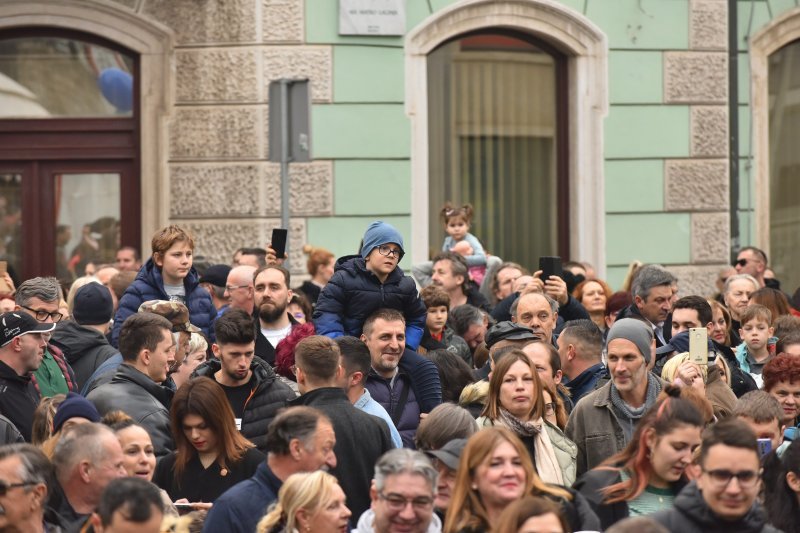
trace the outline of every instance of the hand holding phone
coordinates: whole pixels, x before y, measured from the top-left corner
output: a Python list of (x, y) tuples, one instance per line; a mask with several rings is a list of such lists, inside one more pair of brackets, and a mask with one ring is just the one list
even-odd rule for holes
[(277, 259), (286, 259), (286, 247), (288, 235), (288, 229), (280, 228), (273, 228), (270, 246), (275, 252)]
[(543, 256), (539, 258), (539, 270), (542, 270), (541, 278), (545, 283), (552, 276), (556, 276), (561, 277), (563, 273), (562, 267), (561, 258), (557, 256)]

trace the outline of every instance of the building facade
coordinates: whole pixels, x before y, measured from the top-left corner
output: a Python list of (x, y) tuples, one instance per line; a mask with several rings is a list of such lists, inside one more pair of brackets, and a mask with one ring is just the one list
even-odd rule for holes
[[(798, 287), (800, 180), (800, 11), (797, 0), (411, 0), (375, 3), (397, 7), (406, 27), (403, 35), (345, 35), (340, 30), (340, 0), (1, 0), (0, 13), (0, 202), (3, 209), (2, 253), (27, 276), (59, 269), (74, 273), (90, 255), (101, 256), (121, 243), (148, 249), (151, 232), (171, 221), (188, 227), (198, 236), (198, 252), (214, 262), (227, 262), (238, 246), (266, 244), (280, 217), (280, 165), (268, 161), (269, 82), (282, 78), (310, 79), (312, 162), (290, 164), (290, 254), (299, 259), (302, 244), (324, 245), (338, 255), (355, 252), (367, 224), (378, 217), (396, 225), (407, 238), (407, 265), (427, 259), (445, 237), (438, 215), (445, 200), (476, 206), (472, 229), (490, 253), (534, 267), (540, 254), (588, 261), (617, 288), (631, 260), (664, 263), (681, 278), (682, 291), (711, 293), (716, 273), (730, 261), (732, 250), (749, 243), (764, 248), (786, 290)], [(304, 261), (293, 261), (292, 270), (302, 274)]]

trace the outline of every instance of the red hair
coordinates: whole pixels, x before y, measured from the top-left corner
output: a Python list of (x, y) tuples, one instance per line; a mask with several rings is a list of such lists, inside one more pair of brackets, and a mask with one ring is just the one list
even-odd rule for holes
[(637, 425), (631, 441), (625, 449), (606, 460), (597, 468), (601, 469), (628, 473), (628, 479), (603, 488), (604, 503), (609, 504), (636, 499), (644, 491), (648, 484), (653, 471), (647, 441), (653, 433), (657, 439), (670, 433), (682, 424), (701, 428), (705, 426), (703, 418), (690, 398), (689, 388), (681, 388), (671, 385), (667, 385), (657, 403), (645, 414)]
[(297, 345), (302, 339), (315, 335), (315, 329), (313, 323), (309, 322), (296, 326), (292, 328), (288, 336), (279, 343), (275, 350), (275, 371), (279, 374), (291, 380), (296, 380), (291, 368), (295, 365), (295, 349)]
[(800, 358), (786, 353), (780, 353), (763, 367), (762, 373), (763, 383), (763, 390), (768, 392), (780, 382), (785, 381), (791, 383), (800, 382)]

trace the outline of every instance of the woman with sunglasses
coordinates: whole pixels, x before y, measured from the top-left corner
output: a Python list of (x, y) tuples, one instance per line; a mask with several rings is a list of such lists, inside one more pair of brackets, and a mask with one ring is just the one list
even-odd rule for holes
[(538, 476), (547, 483), (569, 486), (574, 482), (576, 473), (577, 446), (565, 436), (557, 426), (544, 419), (546, 414), (542, 383), (539, 378), (537, 370), (527, 355), (519, 350), (514, 350), (504, 356), (495, 364), (489, 384), (489, 391), (486, 406), (481, 416), (477, 421), (480, 427), (501, 426), (512, 430), (525, 445)]
[(154, 482), (168, 493), (173, 500), (185, 500), (189, 503), (212, 502), (225, 491), (240, 481), (250, 478), (265, 457), (247, 440), (236, 429), (233, 412), (221, 387), (214, 381), (205, 377), (198, 377), (184, 384), (176, 393), (171, 403), (170, 419), (176, 450), (160, 460), (155, 470)]
[(470, 438), (460, 456), (453, 493), (450, 502), (443, 531), (447, 533), (477, 533), (493, 531), (503, 511), (512, 503), (527, 495), (540, 496), (555, 502), (564, 514), (571, 529), (575, 531), (587, 531), (598, 530), (600, 526), (599, 520), (582, 496), (567, 488), (547, 484), (537, 475), (530, 457), (524, 445), (511, 430), (504, 427), (490, 427), (480, 431)]
[(663, 509), (671, 507), (676, 495), (687, 484), (686, 469), (692, 462), (692, 454), (700, 446), (702, 430), (705, 424), (704, 418), (692, 402), (685, 398), (696, 393), (691, 389), (667, 385), (660, 400), (651, 408), (639, 422), (627, 447), (581, 477), (575, 485), (576, 489), (585, 496), (599, 517), (604, 529), (629, 516), (645, 515)]

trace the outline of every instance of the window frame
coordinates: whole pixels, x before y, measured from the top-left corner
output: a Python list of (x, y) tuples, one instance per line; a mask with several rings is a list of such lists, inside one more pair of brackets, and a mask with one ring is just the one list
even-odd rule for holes
[(52, 275), (55, 271), (55, 232), (53, 184), (49, 182), (56, 168), (66, 173), (105, 172), (120, 174), (120, 220), (121, 224), (120, 245), (141, 247), (141, 220), (140, 73), (139, 54), (99, 36), (68, 29), (37, 26), (0, 30), (0, 40), (32, 38), (59, 38), (76, 40), (105, 47), (133, 57), (133, 104), (131, 117), (108, 117), (0, 118), (0, 166), (4, 168), (19, 168), (22, 175), (22, 239), (27, 245), (23, 247), (20, 276), (27, 278), (40, 275)]

